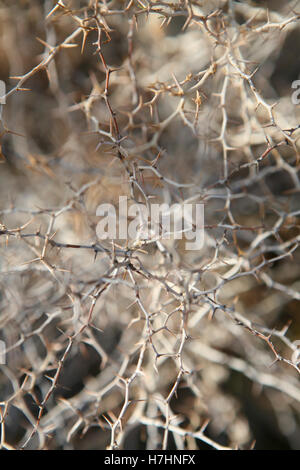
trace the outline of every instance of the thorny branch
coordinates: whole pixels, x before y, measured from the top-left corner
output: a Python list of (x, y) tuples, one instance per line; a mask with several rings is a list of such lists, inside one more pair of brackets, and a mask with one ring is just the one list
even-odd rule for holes
[[(147, 448), (198, 449), (205, 445), (215, 449), (249, 448), (255, 437), (236, 400), (223, 393), (221, 386), (233, 370), (261, 389), (271, 402), (279, 399), (295, 429), (299, 429), (299, 332), (282, 313), (299, 307), (299, 125), (285, 96), (270, 100), (272, 87), (260, 73), (260, 67), (270, 56), (273, 61), (288, 34), (299, 31), (299, 15), (292, 1), (275, 12), (233, 1), (222, 2), (130, 0), (126, 2), (91, 0), (84, 2), (58, 0), (54, 5), (48, 0), (40, 14), (46, 39), (38, 39), (44, 50), (30, 70), (18, 51), (8, 58), (9, 70), (24, 69), (24, 74), (9, 74), (17, 83), (7, 89), (1, 119), (3, 144), (9, 139), (12, 150), (2, 145), (2, 158), (17, 168), (16, 172), (33, 175), (28, 188), (22, 188), (17, 179), (14, 199), (1, 209), (0, 238), (2, 242), (0, 338), (6, 343), (7, 363), (1, 366), (0, 388), (1, 448), (79, 448), (78, 439), (97, 429), (95, 448), (125, 449), (133, 429), (139, 430), (135, 445)], [(174, 202), (200, 202), (205, 204), (205, 247), (199, 251), (187, 253), (182, 242), (172, 239), (98, 240), (96, 234), (96, 207), (103, 202), (117, 203), (119, 195), (126, 195), (129, 203)], [(27, 124), (26, 103), (46, 70), (49, 99), (58, 110), (53, 119), (54, 131), (48, 145)], [(13, 31), (7, 25), (15, 7), (4, 7), (0, 14), (4, 41), (16, 44)], [(22, 437), (9, 440), (10, 416), (16, 409), (22, 416)], [(82, 57), (90, 67), (87, 75), (77, 66)], [(79, 87), (80, 93), (68, 93), (70, 83)], [(227, 445), (219, 442), (220, 433), (225, 433)], [(285, 436), (294, 447), (293, 431)], [(23, 119), (14, 121), (17, 108)], [(279, 423), (283, 413), (274, 408)], [(218, 401), (232, 412), (224, 412)], [(51, 128), (49, 111), (46, 128)]]

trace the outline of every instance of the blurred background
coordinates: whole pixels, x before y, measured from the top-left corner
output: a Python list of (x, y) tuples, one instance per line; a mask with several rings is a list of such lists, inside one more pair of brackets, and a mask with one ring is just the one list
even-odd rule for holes
[[(1, 448), (21, 449), (209, 449), (213, 448), (300, 449), (299, 348), (300, 344), (299, 157), (300, 114), (296, 81), (300, 79), (298, 48), (300, 37), (300, 3), (296, 1), (233, 1), (63, 0), (0, 0), (0, 78), (6, 86), (5, 104), (1, 106), (0, 215), (0, 339), (6, 346), (5, 364), (0, 365)], [(186, 251), (184, 240), (98, 240), (96, 208), (104, 202), (118, 206), (119, 196), (126, 195), (129, 203), (183, 203), (190, 200), (205, 204), (205, 244), (201, 250)]]

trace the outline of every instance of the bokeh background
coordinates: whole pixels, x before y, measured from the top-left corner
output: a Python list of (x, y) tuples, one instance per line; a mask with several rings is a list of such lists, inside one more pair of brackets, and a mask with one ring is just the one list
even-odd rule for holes
[[(299, 362), (300, 330), (299, 135), (300, 113), (292, 83), (299, 79), (300, 2), (296, 1), (243, 2), (239, 1), (59, 0), (0, 0), (0, 79), (5, 83), (7, 95), (1, 110), (0, 214), (0, 337), (7, 349), (5, 364), (0, 366), (1, 447), (16, 449), (262, 449), (300, 449), (300, 419)], [(103, 203), (118, 205), (119, 196), (128, 196), (128, 203), (196, 201), (205, 205), (205, 244), (201, 250), (186, 251), (184, 240), (165, 239), (98, 240), (96, 208)]]

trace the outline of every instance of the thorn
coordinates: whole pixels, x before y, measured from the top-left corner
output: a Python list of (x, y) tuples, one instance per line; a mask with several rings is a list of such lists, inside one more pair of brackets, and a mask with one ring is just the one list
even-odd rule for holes
[(38, 37), (36, 37), (36, 40), (42, 44), (43, 45), (50, 50), (53, 50), (53, 46), (52, 46), (42, 39)]
[(47, 15), (46, 18), (46, 20), (60, 8), (65, 8), (65, 6), (64, 5), (60, 3), (60, 0), (52, 9)]
[(88, 35), (88, 31), (86, 29), (82, 29), (83, 33), (82, 45), (81, 49), (81, 53), (82, 55), (86, 44), (86, 42)]
[(31, 91), (33, 90), (29, 88), (17, 87), (16, 90), (19, 91)]

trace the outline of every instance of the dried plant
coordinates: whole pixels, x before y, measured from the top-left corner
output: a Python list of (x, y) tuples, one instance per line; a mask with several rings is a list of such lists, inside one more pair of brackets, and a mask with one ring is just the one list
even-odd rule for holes
[[(299, 106), (292, 101), (292, 84), (300, 75), (297, 45), (300, 34), (300, 6), (298, 1), (275, 1), (257, 2), (181, 0), (77, 0), (41, 1), (2, 0), (0, 7), (0, 78), (7, 86), (1, 117), (1, 207), (0, 338), (6, 349), (5, 363), (0, 368), (1, 448), (13, 449), (169, 449), (300, 448), (299, 340), (300, 260), (299, 203)], [(126, 195), (129, 202), (203, 203), (205, 208), (205, 244), (201, 250), (186, 250), (184, 240), (149, 239), (98, 240), (96, 208), (103, 203), (118, 204), (119, 196)]]

